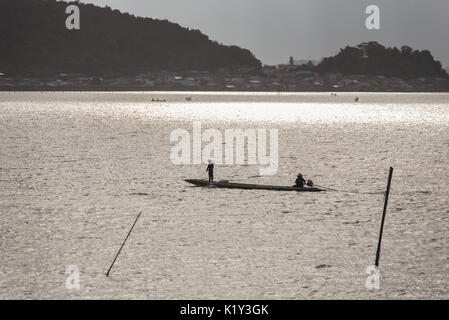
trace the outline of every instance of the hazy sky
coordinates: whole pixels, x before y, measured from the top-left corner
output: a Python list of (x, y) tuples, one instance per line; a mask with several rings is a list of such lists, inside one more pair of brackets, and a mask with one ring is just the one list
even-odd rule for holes
[[(428, 49), (445, 66), (449, 66), (449, 0), (82, 0), (82, 2), (111, 7), (140, 16), (164, 19), (178, 23), (183, 26), (200, 30), (212, 39), (224, 44), (235, 44), (251, 50), (265, 64), (276, 64), (287, 61), (291, 55), (296, 59), (316, 59), (334, 54), (341, 48), (347, 45), (354, 45), (361, 42), (374, 40), (388, 46), (397, 46), (408, 45), (415, 49)], [(366, 30), (365, 25), (365, 8), (371, 4), (380, 6), (381, 30)]]

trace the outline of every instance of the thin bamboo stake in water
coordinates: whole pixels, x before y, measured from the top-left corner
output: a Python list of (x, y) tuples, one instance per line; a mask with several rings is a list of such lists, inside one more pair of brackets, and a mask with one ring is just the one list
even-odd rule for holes
[(133, 225), (132, 226), (130, 230), (122, 244), (110, 267), (106, 274), (106, 276), (109, 276), (109, 274), (114, 264), (122, 249), (127, 240), (131, 233), (134, 227), (142, 212), (140, 212), (136, 218)]
[(384, 205), (382, 218), (379, 236), (378, 245), (376, 255), (375, 266), (378, 267), (379, 265), (380, 254), (382, 237), (385, 219), (386, 212), (388, 201), (391, 183), (393, 171), (393, 167), (390, 167), (387, 188), (385, 196), (385, 200)]

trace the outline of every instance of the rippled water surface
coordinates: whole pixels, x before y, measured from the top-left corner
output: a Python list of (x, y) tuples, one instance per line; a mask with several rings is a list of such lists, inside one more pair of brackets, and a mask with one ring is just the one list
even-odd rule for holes
[[(219, 93), (123, 93), (0, 93), (0, 298), (61, 298), (226, 299), (449, 298), (449, 94), (337, 94)], [(191, 132), (193, 120), (201, 121), (202, 129), (262, 128), (279, 130), (279, 169), (275, 176), (259, 176), (259, 165), (216, 165), (216, 179), (290, 186), (299, 170), (317, 184), (338, 190), (319, 193), (304, 193), (202, 188), (188, 186), (182, 179), (205, 177), (205, 165), (173, 165), (170, 160), (170, 133), (179, 127)], [(366, 268), (374, 261), (386, 182), (389, 165), (395, 168), (382, 246), (380, 290), (366, 290)], [(139, 211), (142, 215), (109, 276), (104, 275)], [(80, 290), (66, 290), (66, 269), (71, 264), (80, 268)], [(166, 101), (151, 102), (152, 98)]]

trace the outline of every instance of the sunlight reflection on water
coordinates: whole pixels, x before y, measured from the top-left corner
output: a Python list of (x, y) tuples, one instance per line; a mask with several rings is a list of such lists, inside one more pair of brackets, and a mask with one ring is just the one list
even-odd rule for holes
[[(0, 226), (0, 299), (29, 298), (209, 299), (424, 298), (447, 298), (449, 285), (448, 231), (449, 227), (447, 192), (449, 188), (449, 94), (359, 94), (362, 102), (354, 103), (355, 93), (331, 97), (327, 94), (219, 93), (104, 93), (0, 93)], [(205, 126), (219, 129), (269, 127), (279, 128), (279, 170), (275, 176), (259, 177), (259, 166), (243, 165), (216, 166), (216, 176), (230, 181), (280, 185), (292, 184), (299, 169), (318, 184), (343, 191), (308, 194), (254, 190), (225, 190), (189, 187), (182, 179), (205, 177), (204, 165), (177, 166), (170, 162), (170, 133), (177, 128), (192, 130), (192, 120), (201, 120)], [(383, 200), (381, 195), (345, 191), (384, 191), (388, 166), (395, 167), (383, 245), (381, 291), (371, 292), (365, 289), (366, 267), (373, 262)], [(108, 279), (104, 275), (136, 215), (142, 210), (142, 216)], [(81, 269), (81, 289), (76, 292), (65, 289), (66, 267), (76, 263)], [(191, 103), (186, 102), (185, 95), (194, 95)], [(167, 102), (150, 102), (153, 97)]]
[(150, 117), (180, 120), (187, 120), (188, 118), (204, 120), (251, 121), (286, 122), (299, 122), (312, 123), (316, 122), (329, 123), (346, 123), (350, 122), (365, 123), (391, 122), (414, 123), (422, 122), (445, 123), (449, 122), (449, 112), (442, 112), (443, 107), (433, 106), (429, 108), (418, 105), (385, 105), (363, 104), (364, 105), (319, 103), (307, 104), (299, 103), (295, 104), (289, 103), (244, 103), (203, 103), (197, 104), (175, 103), (176, 104), (153, 106), (146, 113)]

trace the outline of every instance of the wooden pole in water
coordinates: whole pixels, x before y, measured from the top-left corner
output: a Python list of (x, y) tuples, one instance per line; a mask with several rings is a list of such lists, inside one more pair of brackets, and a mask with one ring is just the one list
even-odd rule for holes
[(383, 212), (381, 223), (377, 250), (376, 255), (375, 265), (378, 269), (379, 264), (381, 245), (382, 237), (385, 219), (387, 206), (388, 202), (390, 189), (393, 171), (393, 167), (390, 167), (388, 180), (386, 193), (385, 194), (385, 198)]
[(132, 226), (125, 239), (122, 244), (120, 248), (111, 265), (106, 274), (106, 276), (109, 276), (109, 274), (114, 264), (122, 249), (127, 240), (131, 233), (134, 227), (142, 212), (140, 212), (136, 218), (133, 225)]

